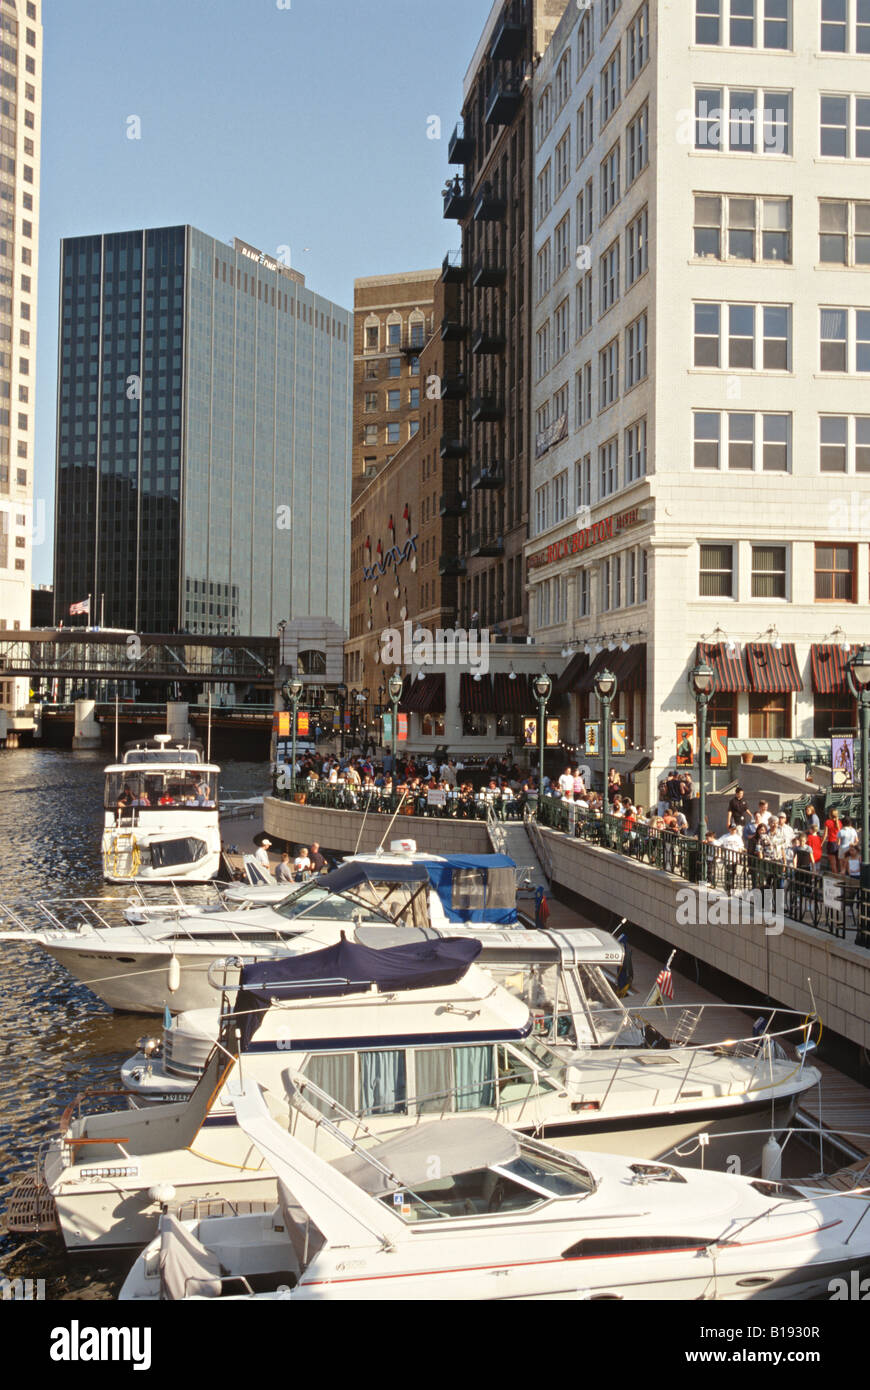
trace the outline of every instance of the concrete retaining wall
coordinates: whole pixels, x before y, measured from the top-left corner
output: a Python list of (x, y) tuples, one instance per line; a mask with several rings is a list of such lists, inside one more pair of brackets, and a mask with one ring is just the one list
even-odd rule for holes
[(727, 913), (722, 923), (708, 919), (719, 915), (712, 905), (723, 900), (722, 893), (699, 894), (692, 889), (695, 923), (686, 921), (690, 909), (685, 889), (692, 887), (681, 880), (627, 858), (547, 829), (533, 830), (533, 840), (542, 839), (545, 857), (552, 864), (553, 883), (627, 918), (666, 943), (695, 957), (789, 1008), (808, 1011), (812, 1005), (807, 980), (812, 982), (816, 1003), (826, 1027), (862, 1047), (870, 1047), (870, 953), (825, 932), (785, 918), (781, 930), (766, 929), (764, 921), (732, 921)]
[[(264, 802), (264, 828), (268, 837), (308, 846), (315, 840), (326, 850), (346, 854), (355, 853), (360, 830), (359, 852), (370, 852), (376, 850), (389, 826), (390, 816), (338, 810), (296, 804), (268, 796)], [(415, 840), (419, 850), (438, 854), (457, 853), (488, 853), (492, 851), (485, 822), (415, 817), (400, 814), (395, 819), (387, 837), (386, 846), (392, 841), (407, 838)]]

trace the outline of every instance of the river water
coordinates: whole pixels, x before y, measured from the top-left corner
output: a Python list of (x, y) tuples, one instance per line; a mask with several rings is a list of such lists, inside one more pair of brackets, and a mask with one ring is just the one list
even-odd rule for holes
[[(38, 948), (5, 943), (0, 948), (0, 1223), (10, 1181), (31, 1171), (39, 1147), (58, 1133), (58, 1122), (66, 1105), (85, 1089), (116, 1086), (120, 1064), (135, 1050), (136, 1039), (155, 1028), (147, 1016), (115, 1014)], [(96, 896), (118, 891), (103, 884), (100, 857), (104, 752), (77, 753), (45, 749), (0, 750), (0, 903), (26, 903), (42, 898)], [(0, 1229), (0, 1275), (44, 1280), (47, 1299), (110, 1297), (119, 1284), (119, 1268), (98, 1268), (92, 1262), (68, 1261), (57, 1239), (13, 1236)], [(261, 794), (268, 781), (268, 764), (224, 761), (220, 780), (223, 791)]]

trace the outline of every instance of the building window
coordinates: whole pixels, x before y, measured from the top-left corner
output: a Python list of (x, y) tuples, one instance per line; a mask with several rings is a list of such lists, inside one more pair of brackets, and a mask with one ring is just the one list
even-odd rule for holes
[(601, 123), (602, 129), (613, 114), (621, 99), (620, 63), (621, 52), (618, 46), (612, 57), (602, 71), (600, 81)]
[(537, 268), (537, 295), (539, 300), (547, 294), (550, 288), (551, 246), (549, 238), (537, 254), (536, 262)]
[(386, 427), (386, 444), (398, 444), (400, 441), (400, 427), (398, 423), (389, 423)]
[(594, 273), (590, 271), (576, 287), (577, 339), (584, 336), (593, 326), (593, 285)]
[(870, 202), (839, 201), (821, 199), (819, 206), (820, 211), (819, 220), (820, 262), (853, 267), (870, 266)]
[(419, 388), (410, 388), (408, 399), (409, 406), (414, 409), (419, 409), (420, 403), (420, 392)]
[(626, 86), (631, 85), (647, 62), (649, 54), (649, 10), (648, 3), (643, 3), (628, 28), (626, 79)]
[[(748, 412), (731, 412), (726, 415), (724, 425), (727, 442), (727, 466), (729, 470), (746, 471), (754, 470), (784, 472), (790, 472), (791, 416), (784, 414), (754, 415)], [(694, 413), (694, 467), (698, 469), (718, 469), (722, 467), (720, 446), (723, 432), (723, 424), (719, 412), (699, 412)]]
[(603, 222), (620, 199), (620, 145), (616, 144), (609, 152), (601, 164), (600, 169), (601, 204), (600, 215)]
[(856, 589), (855, 578), (856, 551), (854, 545), (815, 544), (815, 601), (820, 602), (854, 602)]
[(378, 441), (378, 425), (367, 425), (365, 428), (365, 434), (364, 441), (367, 446), (377, 445)]
[(791, 0), (695, 0), (695, 42), (699, 45), (723, 45), (746, 48), (751, 47), (786, 50), (789, 46)]
[(589, 423), (592, 413), (592, 362), (587, 362), (576, 374), (575, 380), (576, 398), (576, 428), (580, 428)]
[(783, 739), (791, 736), (791, 701), (788, 695), (749, 694), (749, 735), (753, 738)]
[(583, 507), (587, 508), (591, 505), (592, 495), (592, 464), (591, 453), (575, 463), (575, 504), (577, 508)]
[(544, 484), (535, 491), (535, 525), (537, 534), (544, 532), (548, 527), (549, 484)]
[(865, 0), (821, 0), (821, 50), (825, 52), (866, 54), (870, 53), (870, 10)]
[(782, 599), (787, 598), (786, 585), (786, 550), (785, 546), (752, 545), (751, 594), (752, 598), (771, 599), (775, 598)]
[(848, 695), (823, 695), (815, 694), (814, 699), (814, 713), (813, 738), (829, 738), (833, 730), (852, 727), (856, 724), (854, 700)]
[(870, 473), (870, 416), (820, 416), (820, 473)]
[(613, 339), (599, 354), (599, 410), (603, 410), (612, 404), (617, 398), (619, 394), (619, 344), (618, 339)]
[(592, 149), (594, 142), (594, 102), (593, 93), (590, 91), (585, 100), (580, 106), (577, 113), (577, 162), (578, 168)]
[(549, 161), (538, 176), (537, 181), (537, 194), (538, 222), (542, 221), (549, 213), (551, 205), (551, 165)]
[(578, 28), (578, 75), (583, 71), (590, 61), (593, 50), (593, 33), (591, 6), (582, 16)]
[(733, 546), (729, 544), (700, 544), (699, 597), (734, 598), (734, 571)]
[(541, 379), (549, 371), (550, 333), (549, 320), (538, 331), (536, 337), (536, 361), (537, 379)]
[(792, 205), (790, 198), (766, 198), (753, 196), (696, 194), (694, 201), (694, 255), (704, 259), (747, 261), (772, 261), (791, 262), (791, 239)]
[(554, 328), (553, 355), (553, 362), (559, 361), (567, 353), (569, 344), (569, 299), (565, 298), (557, 307), (554, 313), (553, 324)]
[(409, 423), (409, 438), (413, 438), (419, 431), (419, 420), (411, 420)]
[(401, 358), (389, 358), (387, 364), (387, 376), (390, 378), (399, 378), (401, 374)]
[(378, 326), (367, 326), (365, 329), (365, 348), (366, 352), (377, 351), (379, 343), (379, 330)]
[(554, 420), (567, 419), (569, 404), (569, 390), (567, 382), (553, 394), (553, 416)]
[(696, 88), (695, 93), (695, 148), (703, 151), (774, 155), (789, 155), (791, 151), (791, 119), (792, 93), (788, 91), (769, 91), (719, 88)]
[(568, 267), (570, 260), (570, 211), (563, 218), (557, 226), (554, 233), (555, 273), (557, 279)]
[[(755, 370), (759, 364), (764, 371), (789, 371), (791, 358), (791, 306), (737, 304), (721, 305), (713, 303), (694, 305), (694, 367), (723, 368), (727, 364), (728, 370)], [(727, 350), (722, 334), (727, 321)]]
[(627, 391), (647, 375), (647, 316), (645, 312), (625, 329), (625, 386)]
[(870, 159), (870, 97), (838, 95), (822, 95), (820, 99), (820, 154), (824, 157)]
[(400, 390), (389, 390), (387, 393), (387, 409), (392, 412), (400, 409)]
[(557, 199), (569, 182), (571, 170), (570, 157), (570, 129), (564, 133), (555, 150), (555, 195)]
[(577, 237), (587, 245), (591, 242), (594, 229), (593, 182), (590, 178), (583, 190), (577, 196)]
[(554, 525), (565, 520), (568, 513), (568, 473), (566, 469), (553, 479), (554, 501)]
[(538, 102), (536, 116), (537, 140), (538, 147), (543, 142), (552, 125), (552, 91), (549, 85), (541, 95)]
[(365, 400), (364, 409), (366, 413), (376, 412), (378, 408), (378, 393), (367, 392), (365, 395)]
[(638, 215), (626, 228), (626, 287), (633, 285), (648, 268), (648, 210), (645, 206)]
[(618, 489), (618, 439), (614, 437), (599, 447), (599, 500), (608, 497)]
[(634, 606), (637, 601), (637, 552), (633, 550), (627, 553), (626, 560), (626, 607)]
[(646, 419), (641, 419), (626, 429), (625, 434), (625, 482), (628, 484), (641, 478), (646, 475), (647, 427)]
[(648, 162), (648, 109), (646, 105), (628, 127), (627, 134), (627, 185), (631, 184)]
[(820, 313), (820, 367), (822, 372), (851, 373), (870, 373), (870, 310), (838, 308), (823, 308)]
[(577, 618), (584, 618), (590, 616), (590, 596), (589, 573), (587, 569), (583, 569), (577, 572)]
[(619, 297), (620, 289), (620, 244), (617, 238), (600, 258), (600, 312), (603, 316), (616, 302)]

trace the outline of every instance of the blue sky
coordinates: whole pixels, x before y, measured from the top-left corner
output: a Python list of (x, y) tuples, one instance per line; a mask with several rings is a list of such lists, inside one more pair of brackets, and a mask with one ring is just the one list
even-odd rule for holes
[[(44, 0), (44, 73), (37, 382), (36, 492), (53, 516), (59, 239), (66, 236), (187, 222), (227, 241), (236, 235), (272, 253), (285, 244), (310, 287), (350, 309), (354, 277), (439, 265), (446, 250), (459, 244), (456, 224), (442, 220), (440, 193), (447, 171), (447, 142), (461, 108), (462, 79), (491, 6), (491, 0), (201, 0)], [(51, 537), (34, 551), (34, 583), (52, 582)], [(441, 118), (441, 140), (427, 138), (428, 117)], [(141, 139), (128, 139), (129, 117), (141, 121)]]

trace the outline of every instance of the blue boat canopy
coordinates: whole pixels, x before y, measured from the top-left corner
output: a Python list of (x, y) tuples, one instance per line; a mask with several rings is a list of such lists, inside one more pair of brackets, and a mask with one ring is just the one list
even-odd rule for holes
[(317, 880), (318, 885), (334, 892), (346, 892), (365, 883), (399, 883), (418, 885), (429, 882), (437, 894), (446, 918), (455, 923), (484, 923), (507, 925), (517, 922), (515, 862), (509, 856), (498, 854), (452, 854), (430, 859), (419, 859), (412, 863), (397, 863), (390, 858), (351, 861)]
[(263, 1012), (274, 1001), (341, 996), (367, 992), (374, 986), (384, 992), (421, 989), (449, 985), (461, 979), (482, 950), (482, 942), (465, 940), (438, 940), (414, 941), (380, 950), (349, 941), (343, 936), (338, 943), (322, 950), (270, 961), (262, 961), (243, 967), (234, 1011), (240, 1018), (243, 1046), (247, 1045), (262, 1020)]

